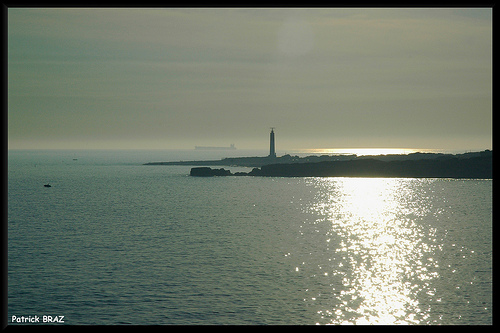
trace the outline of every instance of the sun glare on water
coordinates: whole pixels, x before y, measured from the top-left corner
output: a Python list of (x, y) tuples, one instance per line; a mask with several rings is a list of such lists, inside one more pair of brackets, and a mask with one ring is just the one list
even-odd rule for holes
[(418, 193), (429, 180), (341, 178), (316, 178), (310, 180), (324, 193), (313, 209), (325, 216), (331, 224), (331, 234), (339, 236), (342, 240), (331, 259), (338, 262), (332, 274), (340, 279), (342, 285), (334, 287), (339, 291), (332, 307), (318, 312), (324, 319), (329, 318), (332, 324), (409, 324), (426, 323), (429, 316), (424, 306), (419, 303), (419, 294), (435, 291), (429, 288), (428, 281), (439, 276), (436, 270), (437, 264), (433, 255), (436, 244), (429, 244), (428, 237), (433, 238), (413, 221), (416, 216), (424, 214), (429, 207), (427, 202), (418, 202), (418, 209), (408, 209), (408, 203), (416, 199)]
[(349, 155), (354, 154), (358, 156), (375, 155), (403, 154), (407, 154), (414, 153), (418, 151), (424, 151), (422, 150), (413, 149), (405, 148), (336, 148), (332, 149), (308, 149), (304, 150), (304, 153), (318, 154), (337, 155)]

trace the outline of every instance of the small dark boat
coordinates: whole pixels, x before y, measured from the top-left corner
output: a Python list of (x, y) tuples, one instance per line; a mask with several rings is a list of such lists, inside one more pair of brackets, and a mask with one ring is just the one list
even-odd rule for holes
[(51, 185), (49, 184), (45, 184), (44, 187), (51, 187)]

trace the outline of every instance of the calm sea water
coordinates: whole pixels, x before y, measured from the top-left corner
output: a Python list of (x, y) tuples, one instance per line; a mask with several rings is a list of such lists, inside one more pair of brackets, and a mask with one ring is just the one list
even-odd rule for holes
[[(188, 177), (190, 166), (142, 166), (145, 162), (184, 159), (220, 158), (227, 152), (93, 151), (10, 151), (8, 157), (8, 320), (15, 316), (64, 316), (64, 324), (337, 324), (492, 324), (492, 180), (329, 178)], [(245, 168), (229, 168), (234, 172)], [(49, 181), (52, 188), (42, 186)]]

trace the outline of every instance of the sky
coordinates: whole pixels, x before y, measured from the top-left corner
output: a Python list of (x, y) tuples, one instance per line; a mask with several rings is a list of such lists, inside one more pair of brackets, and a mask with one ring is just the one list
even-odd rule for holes
[(8, 8), (8, 149), (192, 149), (195, 145), (224, 146), (234, 143), (237, 148), (250, 149), (268, 147), (270, 127), (275, 127), (277, 151), (313, 148), (405, 148), (477, 150), (492, 149), (492, 8), (116, 8)]

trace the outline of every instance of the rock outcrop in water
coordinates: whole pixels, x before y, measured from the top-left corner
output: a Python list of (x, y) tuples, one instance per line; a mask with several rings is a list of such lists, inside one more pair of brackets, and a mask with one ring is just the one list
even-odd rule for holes
[(190, 172), (190, 176), (203, 177), (224, 176), (229, 176), (234, 175), (228, 170), (226, 170), (222, 168), (220, 169), (212, 169), (209, 167), (195, 167), (197, 168), (192, 168)]

